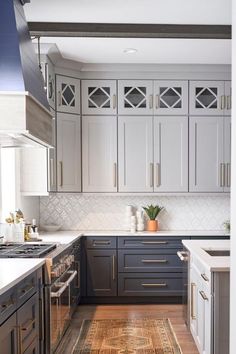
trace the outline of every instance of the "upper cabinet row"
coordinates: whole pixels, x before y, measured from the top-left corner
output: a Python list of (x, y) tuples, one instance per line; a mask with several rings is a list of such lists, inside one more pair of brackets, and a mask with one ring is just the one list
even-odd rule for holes
[[(179, 81), (166, 80), (81, 80), (81, 96), (80, 93), (80, 81), (74, 78), (60, 75), (56, 75), (56, 82), (57, 101), (56, 108), (57, 112), (87, 115), (189, 115), (231, 115), (231, 81), (196, 81), (178, 80)], [(55, 95), (53, 91), (53, 77), (48, 69), (48, 97), (50, 104), (55, 104)]]
[(187, 80), (180, 80), (176, 81), (166, 80), (159, 80), (157, 81), (149, 80), (82, 80), (81, 86), (82, 110), (83, 115), (143, 115), (212, 115), (230, 115), (231, 105), (231, 86), (229, 81), (190, 81), (189, 86)]

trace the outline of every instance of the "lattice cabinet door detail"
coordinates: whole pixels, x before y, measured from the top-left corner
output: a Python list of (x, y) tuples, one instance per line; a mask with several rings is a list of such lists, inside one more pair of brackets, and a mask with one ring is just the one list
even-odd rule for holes
[(84, 115), (91, 114), (91, 115), (98, 114), (104, 115), (105, 114), (109, 114), (109, 115), (117, 113), (117, 101), (116, 84), (116, 80), (82, 80), (82, 111)]
[(190, 81), (190, 115), (224, 115), (225, 104), (224, 85), (224, 81)]
[(165, 80), (163, 81), (154, 81), (154, 114), (179, 115), (188, 115), (188, 81), (171, 81)]
[(153, 115), (153, 81), (145, 80), (119, 80), (118, 85), (119, 98), (118, 101), (118, 113), (128, 115)]
[(56, 75), (57, 95), (57, 111), (60, 112), (66, 113), (79, 114), (80, 112), (80, 80), (78, 79), (60, 75)]

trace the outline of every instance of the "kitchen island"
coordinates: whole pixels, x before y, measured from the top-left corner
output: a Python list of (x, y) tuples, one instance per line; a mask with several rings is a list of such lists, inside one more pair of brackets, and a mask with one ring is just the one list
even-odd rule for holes
[(183, 244), (189, 254), (189, 266), (188, 303), (188, 313), (190, 330), (197, 346), (200, 354), (229, 354), (229, 306), (230, 300), (229, 296), (230, 292), (230, 241), (226, 240), (199, 240), (183, 240)]

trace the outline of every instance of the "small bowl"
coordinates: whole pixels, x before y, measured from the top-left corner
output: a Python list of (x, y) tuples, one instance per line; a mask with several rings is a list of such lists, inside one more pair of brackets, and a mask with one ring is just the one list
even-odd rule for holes
[(44, 231), (51, 232), (55, 232), (59, 230), (60, 229), (62, 225), (57, 225), (53, 224), (49, 225), (50, 224), (46, 225), (42, 225), (41, 227)]

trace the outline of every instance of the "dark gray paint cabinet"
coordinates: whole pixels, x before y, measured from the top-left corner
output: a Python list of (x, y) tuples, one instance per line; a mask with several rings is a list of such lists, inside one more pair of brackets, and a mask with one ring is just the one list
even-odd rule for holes
[(1, 347), (0, 352), (6, 354), (16, 354), (17, 352), (18, 345), (17, 326), (16, 328), (17, 323), (16, 314), (14, 314), (1, 326), (0, 327), (0, 342)]

